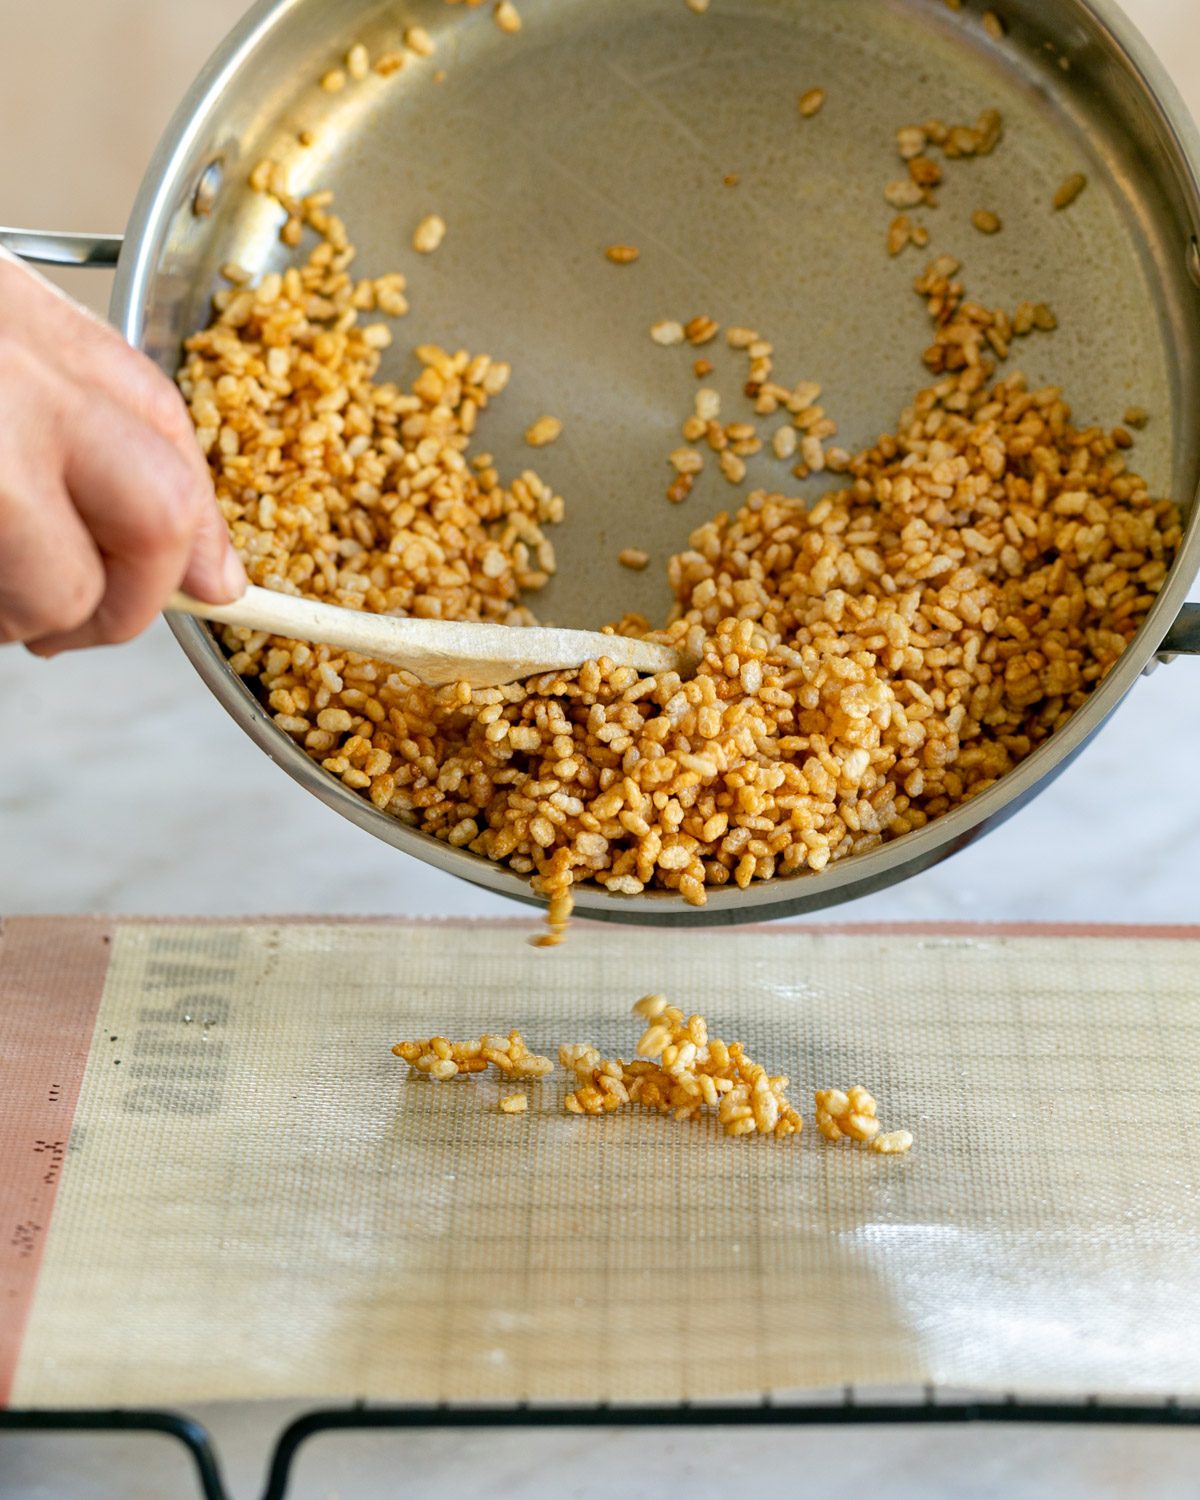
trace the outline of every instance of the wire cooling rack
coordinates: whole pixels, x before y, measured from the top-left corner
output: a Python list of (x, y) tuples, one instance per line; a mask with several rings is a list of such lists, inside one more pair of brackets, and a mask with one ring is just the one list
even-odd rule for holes
[[(927, 1387), (912, 1400), (860, 1400), (854, 1387), (827, 1401), (720, 1403), (549, 1405), (532, 1404), (395, 1406), (358, 1403), (345, 1407), (315, 1408), (287, 1424), (275, 1438), (261, 1500), (286, 1500), (299, 1451), (314, 1437), (329, 1432), (501, 1428), (536, 1430), (576, 1427), (779, 1427), (881, 1425), (956, 1425), (988, 1423), (1200, 1428), (1200, 1406), (1165, 1398), (1134, 1403), (1112, 1403), (1096, 1397), (1050, 1401), (989, 1394), (967, 1400), (942, 1400), (935, 1387)], [(47, 1410), (0, 1410), (0, 1431), (49, 1432), (144, 1433), (171, 1436), (188, 1450), (202, 1500), (235, 1500), (225, 1482), (214, 1439), (202, 1423), (182, 1413), (150, 1410)]]

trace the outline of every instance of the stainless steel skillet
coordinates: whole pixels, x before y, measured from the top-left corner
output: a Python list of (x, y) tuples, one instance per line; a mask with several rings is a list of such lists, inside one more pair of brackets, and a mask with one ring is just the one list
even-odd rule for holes
[[(1018, 354), (1029, 378), (1063, 384), (1081, 420), (1114, 423), (1132, 402), (1153, 413), (1135, 457), (1156, 488), (1191, 507), (1185, 545), (1155, 609), (1117, 669), (1065, 730), (979, 799), (917, 832), (816, 874), (712, 893), (702, 913), (664, 892), (624, 898), (582, 886), (576, 900), (585, 914), (618, 920), (738, 922), (823, 907), (883, 886), (938, 861), (1017, 809), (1076, 754), (1155, 657), (1200, 649), (1200, 610), (1183, 602), (1200, 563), (1200, 512), (1191, 505), (1200, 477), (1200, 140), (1164, 73), (1111, 0), (998, 0), (999, 37), (976, 2), (955, 13), (940, 0), (718, 0), (700, 17), (678, 0), (521, 0), (522, 32), (502, 33), (485, 7), (372, 0), (262, 0), (221, 48), (181, 105), (150, 167), (122, 240), (6, 233), (4, 242), (35, 259), (119, 263), (111, 316), (124, 335), (173, 371), (184, 335), (202, 322), (223, 261), (264, 269), (284, 264), (275, 210), (245, 187), (250, 167), (265, 155), (287, 158), (296, 187), (332, 186), (368, 271), (406, 270), (413, 301), (388, 373), (407, 375), (405, 348), (427, 339), (512, 359), (515, 381), (487, 421), (486, 442), (510, 471), (523, 463), (520, 431), (545, 409), (565, 418), (567, 435), (542, 464), (569, 504), (556, 538), (561, 574), (537, 605), (547, 621), (594, 627), (627, 606), (660, 615), (667, 600), (660, 570), (635, 577), (617, 567), (617, 549), (638, 544), (662, 558), (734, 495), (716, 476), (682, 508), (660, 502), (664, 460), (695, 386), (686, 359), (668, 358), (645, 337), (650, 321), (699, 313), (757, 327), (774, 341), (785, 379), (818, 378), (849, 446), (889, 428), (922, 378), (923, 310), (907, 285), (917, 262), (885, 256), (883, 183), (896, 174), (894, 128), (931, 115), (971, 121), (988, 105), (1004, 113), (1006, 138), (996, 154), (952, 170), (933, 219), (934, 247), (964, 259), (970, 291), (990, 304), (1052, 301), (1061, 330)], [(262, 749), (329, 806), (408, 853), (513, 897), (530, 899), (522, 878), (396, 823), (319, 769), (267, 716), (198, 622), (178, 620), (175, 634), (211, 689)], [(333, 96), (317, 82), (355, 40), (380, 53), (414, 23), (428, 28), (437, 53)], [(414, 223), (433, 210), (451, 226), (439, 255), (423, 261), (408, 250)], [(1067, 214), (1050, 211), (1054, 187), (1080, 169), (1090, 186)], [(638, 267), (616, 272), (599, 252), (615, 240), (641, 246)], [(814, 121), (798, 121), (796, 95), (819, 83), (828, 101)], [(999, 211), (1006, 229), (986, 240), (968, 222), (977, 206)], [(764, 458), (749, 482), (778, 484), (782, 471)]]

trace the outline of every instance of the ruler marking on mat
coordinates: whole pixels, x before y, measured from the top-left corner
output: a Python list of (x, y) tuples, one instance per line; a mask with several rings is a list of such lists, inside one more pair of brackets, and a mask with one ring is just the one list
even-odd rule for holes
[(0, 1062), (5, 1082), (0, 1094), (0, 1408), (8, 1404), (66, 1155), (111, 951), (112, 923), (90, 918), (14, 918), (0, 926)]

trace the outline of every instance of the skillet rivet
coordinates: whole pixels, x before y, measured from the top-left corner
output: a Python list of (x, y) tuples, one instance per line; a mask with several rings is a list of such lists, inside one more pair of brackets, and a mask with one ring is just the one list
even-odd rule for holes
[(192, 211), (198, 217), (207, 217), (214, 207), (217, 195), (223, 179), (223, 167), (218, 159), (209, 163), (200, 176), (192, 199)]

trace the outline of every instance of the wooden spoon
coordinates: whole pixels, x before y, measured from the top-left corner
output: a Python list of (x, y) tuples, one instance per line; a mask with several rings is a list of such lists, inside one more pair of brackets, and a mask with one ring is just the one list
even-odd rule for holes
[(305, 642), (317, 642), (397, 665), (433, 686), (462, 680), (474, 687), (499, 686), (556, 670), (571, 670), (601, 656), (646, 676), (671, 671), (687, 676), (696, 664), (674, 648), (601, 632), (398, 617), (348, 609), (251, 585), (237, 602), (225, 605), (210, 604), (178, 592), (169, 599), (167, 610)]

